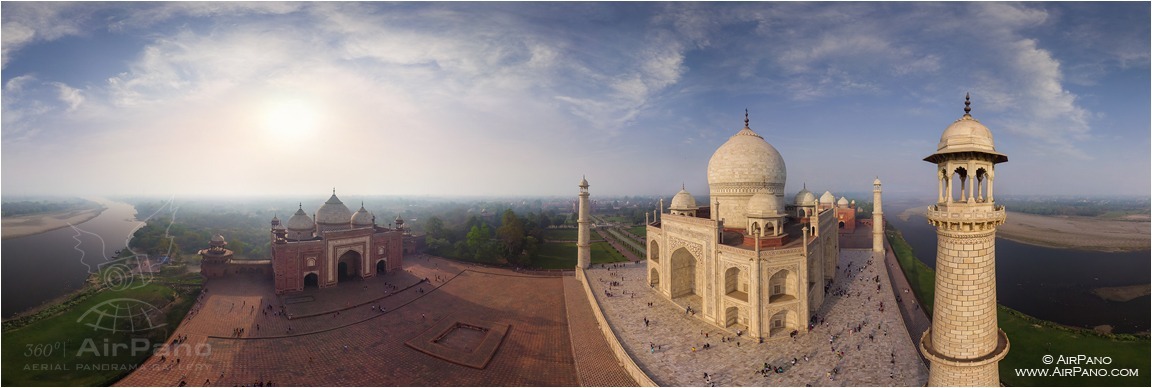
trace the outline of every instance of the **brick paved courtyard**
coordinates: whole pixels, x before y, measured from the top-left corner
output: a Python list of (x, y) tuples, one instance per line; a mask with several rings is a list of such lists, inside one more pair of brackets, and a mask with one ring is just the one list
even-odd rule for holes
[[(586, 299), (566, 297), (566, 279), (561, 277), (529, 276), (506, 270), (479, 267), (435, 258), (410, 258), (403, 271), (365, 280), (352, 280), (334, 288), (278, 296), (273, 294), (270, 281), (256, 278), (213, 279), (206, 284), (207, 291), (172, 337), (188, 336), (164, 361), (155, 355), (116, 385), (137, 386), (213, 385), (228, 386), (267, 383), (290, 386), (578, 386), (582, 376), (593, 384), (633, 385), (605, 346), (594, 346), (604, 340), (595, 330), (569, 330), (569, 319), (587, 326), (590, 312)], [(506, 334), (483, 369), (463, 365), (467, 357), (438, 358), (404, 344), (439, 324), (452, 321), (508, 326)], [(469, 352), (468, 346), (445, 342), (449, 350)], [(573, 341), (582, 343), (574, 353)]]
[[(837, 279), (830, 289), (846, 291), (846, 296), (831, 296), (817, 313), (826, 320), (811, 332), (798, 338), (767, 339), (762, 345), (745, 336), (736, 342), (722, 342), (721, 337), (736, 337), (735, 333), (684, 314), (684, 308), (657, 295), (646, 283), (646, 264), (641, 262), (614, 269), (598, 267), (588, 271), (588, 276), (614, 331), (639, 365), (660, 385), (677, 386), (707, 386), (703, 373), (709, 373), (712, 383), (722, 386), (923, 386), (927, 380), (927, 371), (906, 331), (880, 259), (868, 265), (872, 252), (863, 250), (841, 250)], [(765, 363), (784, 367), (785, 373), (769, 373), (766, 377), (758, 373)], [(861, 332), (851, 333), (850, 327), (863, 324)], [(873, 279), (880, 275), (880, 292)], [(877, 311), (880, 301), (886, 306), (884, 312)], [(621, 282), (622, 286), (609, 287), (611, 281)], [(850, 262), (854, 271), (844, 273)], [(657, 345), (660, 349), (652, 353), (651, 344)], [(615, 296), (605, 297), (606, 288)], [(711, 344), (709, 349), (701, 349), (705, 343)], [(791, 364), (792, 358), (799, 359), (796, 365)], [(645, 317), (652, 323), (644, 325)]]

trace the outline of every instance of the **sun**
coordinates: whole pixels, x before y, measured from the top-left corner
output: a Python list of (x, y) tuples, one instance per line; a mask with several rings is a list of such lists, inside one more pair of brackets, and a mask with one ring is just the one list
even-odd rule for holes
[(277, 137), (287, 140), (298, 138), (308, 137), (316, 131), (318, 124), (318, 116), (317, 109), (312, 105), (300, 99), (288, 99), (269, 102), (262, 111), (261, 121), (265, 131)]

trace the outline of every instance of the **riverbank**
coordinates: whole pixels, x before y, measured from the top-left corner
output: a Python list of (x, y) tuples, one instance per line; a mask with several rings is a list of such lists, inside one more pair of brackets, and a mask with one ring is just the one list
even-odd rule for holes
[(1152, 295), (1152, 285), (1147, 284), (1137, 285), (1113, 287), (1105, 287), (1093, 289), (1091, 293), (1105, 300), (1116, 302), (1127, 302), (1134, 299), (1145, 296)]
[[(1148, 386), (1149, 349), (1149, 339), (1147, 333), (1134, 335), (1097, 333), (1090, 329), (1075, 328), (1039, 319), (1001, 305), (997, 305), (998, 326), (1006, 333), (1011, 342), (1011, 349), (1008, 354), (999, 364), (1001, 382), (1013, 386)], [(1083, 354), (1098, 357), (1110, 357), (1110, 368), (1135, 369), (1139, 373), (1133, 377), (1110, 376), (1070, 375), (1058, 378), (1035, 376), (1018, 373), (1022, 369), (1045, 369), (1051, 367), (1043, 358), (1054, 354), (1059, 355)], [(924, 311), (930, 314), (935, 305), (928, 302), (934, 299), (934, 284), (935, 272), (917, 259), (898, 230), (890, 224), (886, 234), (900, 265), (907, 275), (912, 293), (921, 301)]]
[[(1032, 245), (1061, 249), (1071, 249), (1107, 252), (1130, 252), (1152, 249), (1152, 223), (1146, 220), (1130, 219), (1109, 219), (1093, 217), (1061, 216), (1044, 216), (1008, 211), (1006, 223), (997, 228), (997, 237)], [(906, 221), (911, 217), (923, 216), (928, 205), (907, 208), (897, 216)]]
[(5, 217), (0, 220), (0, 231), (0, 235), (3, 239), (18, 238), (42, 233), (86, 222), (100, 215), (108, 207), (98, 204), (94, 204), (98, 207), (49, 213)]

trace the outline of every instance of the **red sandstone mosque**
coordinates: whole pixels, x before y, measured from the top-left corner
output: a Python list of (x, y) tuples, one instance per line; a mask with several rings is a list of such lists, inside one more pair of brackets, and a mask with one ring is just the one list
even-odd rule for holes
[(276, 294), (304, 290), (306, 286), (331, 287), (343, 281), (358, 278), (367, 278), (402, 268), (404, 235), (403, 220), (398, 217), (395, 221), (395, 228), (377, 227), (375, 216), (362, 206), (353, 214), (336, 195), (334, 189), (332, 196), (310, 217), (302, 210), (302, 204), (291, 218), (284, 225), (275, 216), (271, 222), (271, 255)]
[(212, 239), (210, 248), (199, 252), (203, 257), (201, 271), (204, 277), (219, 277), (231, 274), (271, 273), (277, 294), (302, 291), (307, 287), (329, 288), (347, 280), (368, 278), (391, 271), (402, 270), (406, 240), (410, 246), (413, 241), (400, 216), (388, 227), (378, 226), (374, 215), (362, 206), (354, 213), (336, 196), (334, 189), (331, 197), (310, 217), (301, 206), (284, 224), (275, 215), (271, 221), (270, 237), (271, 241), (270, 260), (246, 261), (232, 261), (232, 251), (223, 248), (226, 243), (220, 234)]

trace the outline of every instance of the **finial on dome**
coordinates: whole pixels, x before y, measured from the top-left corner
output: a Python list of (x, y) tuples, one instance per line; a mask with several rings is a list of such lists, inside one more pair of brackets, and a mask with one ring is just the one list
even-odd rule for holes
[(335, 189), (333, 186), (332, 193), (334, 196), (335, 194)]
[(964, 110), (965, 112), (965, 116), (970, 116), (970, 110), (971, 112), (970, 103), (970, 94), (966, 92), (965, 99), (965, 106)]
[(749, 125), (749, 121), (748, 110), (746, 107), (745, 112), (745, 128), (749, 128), (750, 129)]
[(685, 184), (682, 182), (682, 190), (686, 190)]
[(298, 209), (301, 210), (302, 210), (302, 202), (299, 202), (298, 205)]

